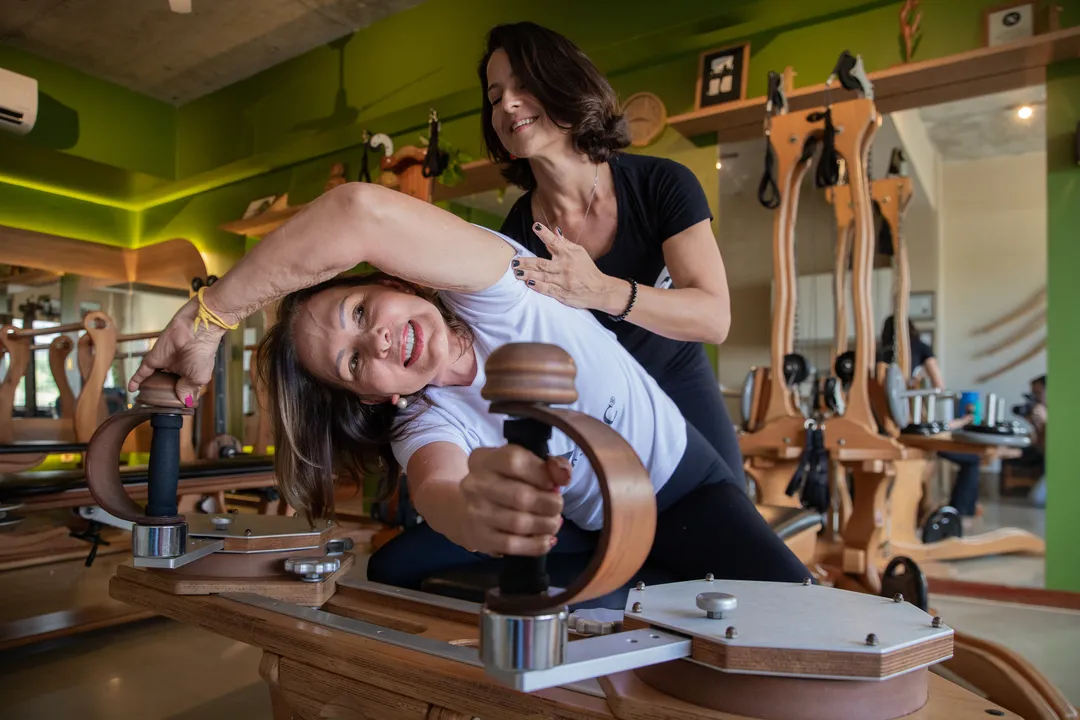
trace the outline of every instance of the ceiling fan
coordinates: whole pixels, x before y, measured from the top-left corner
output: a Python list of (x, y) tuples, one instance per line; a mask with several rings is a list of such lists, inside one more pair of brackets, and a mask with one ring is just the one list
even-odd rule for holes
[(192, 0), (169, 0), (169, 4), (172, 11), (176, 13), (187, 14), (192, 13)]

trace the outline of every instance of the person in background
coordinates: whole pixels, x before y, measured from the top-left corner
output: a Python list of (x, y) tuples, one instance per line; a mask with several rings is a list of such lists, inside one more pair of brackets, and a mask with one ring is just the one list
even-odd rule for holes
[[(981, 461), (978, 455), (972, 453), (942, 452), (938, 456), (957, 466), (957, 473), (949, 503), (960, 515), (964, 524), (969, 524), (978, 512), (978, 499)], [(921, 339), (913, 322), (908, 318), (908, 328), (912, 378), (922, 374), (928, 378), (932, 387), (941, 390), (945, 389), (943, 374), (932, 347)], [(890, 316), (884, 321), (881, 340), (882, 356), (886, 362), (892, 362), (895, 356), (896, 336), (894, 316)], [(974, 418), (970, 415), (965, 415), (950, 422), (950, 430), (970, 423)]]
[(1028, 499), (1034, 506), (1044, 508), (1046, 503), (1046, 488), (1045, 469), (1047, 422), (1047, 409), (1046, 398), (1047, 378), (1045, 374), (1030, 380), (1030, 393), (1027, 397), (1028, 403), (1013, 410), (1020, 410), (1017, 414), (1029, 422), (1033, 431), (1032, 445), (1024, 449), (1022, 456), (1017, 460), (1017, 464), (1026, 465), (1036, 465), (1042, 469), (1039, 479), (1029, 492)]
[(478, 71), (482, 95), (482, 131), (489, 159), (503, 167), (507, 181), (525, 191), (505, 219), (500, 232), (527, 247), (537, 258), (521, 258), (514, 275), (531, 290), (554, 298), (568, 306), (589, 310), (674, 401), (684, 417), (705, 437), (738, 479), (744, 478), (737, 436), (703, 343), (723, 344), (731, 325), (731, 308), (724, 264), (710, 224), (712, 216), (703, 187), (690, 169), (670, 159), (622, 152), (630, 145), (630, 129), (613, 88), (589, 58), (565, 36), (529, 21), (496, 26), (490, 32)]

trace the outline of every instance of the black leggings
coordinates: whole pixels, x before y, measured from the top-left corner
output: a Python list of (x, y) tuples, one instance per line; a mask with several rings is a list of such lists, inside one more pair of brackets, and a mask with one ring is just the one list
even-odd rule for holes
[[(574, 606), (578, 608), (597, 607), (623, 609), (629, 589), (639, 580), (649, 585), (703, 578), (709, 572), (719, 579), (800, 582), (811, 574), (764, 520), (713, 448), (693, 426), (687, 425), (688, 446), (674, 474), (657, 494), (658, 521), (652, 549), (643, 567), (627, 585), (610, 595)], [(425, 577), (456, 567), (496, 575), (502, 561), (463, 549), (424, 523), (408, 528), (377, 551), (369, 560), (368, 577), (371, 581), (418, 590)], [(558, 542), (548, 555), (547, 568), (553, 587), (566, 587), (583, 573), (595, 549), (599, 533), (587, 531), (568, 521), (558, 533)]]
[(661, 388), (675, 403), (686, 420), (698, 430), (728, 467), (733, 478), (745, 487), (745, 477), (742, 466), (743, 460), (735, 429), (720, 390), (719, 383), (701, 347), (685, 362), (656, 373), (654, 377)]

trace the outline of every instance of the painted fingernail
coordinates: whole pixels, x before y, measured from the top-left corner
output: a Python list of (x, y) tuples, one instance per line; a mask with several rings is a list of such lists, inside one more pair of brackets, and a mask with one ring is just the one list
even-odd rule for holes
[(555, 536), (553, 536), (550, 541), (550, 546), (554, 547), (557, 543), (559, 539)]
[(542, 223), (536, 222), (533, 227), (534, 231), (539, 232), (543, 229)]
[(185, 398), (184, 402), (186, 407), (193, 407), (193, 398), (191, 394), (188, 394)]
[(535, 281), (532, 279), (531, 279), (527, 281), (527, 283), (528, 285), (533, 286), (535, 285)]
[(514, 259), (512, 262), (512, 266), (514, 267), (518, 267), (520, 265), (520, 261), (518, 259)]
[(515, 275), (518, 277), (522, 277), (524, 275), (524, 271), (520, 269), (519, 269), (515, 271)]
[(562, 234), (561, 228), (557, 226), (556, 229), (556, 233), (561, 236)]

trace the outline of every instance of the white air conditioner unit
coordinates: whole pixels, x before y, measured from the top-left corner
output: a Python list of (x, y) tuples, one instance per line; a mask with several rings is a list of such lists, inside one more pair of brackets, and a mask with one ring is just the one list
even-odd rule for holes
[(36, 122), (38, 109), (38, 82), (34, 79), (0, 68), (0, 129), (23, 135), (28, 134), (33, 128)]

